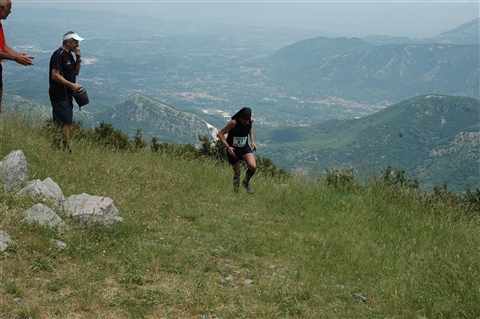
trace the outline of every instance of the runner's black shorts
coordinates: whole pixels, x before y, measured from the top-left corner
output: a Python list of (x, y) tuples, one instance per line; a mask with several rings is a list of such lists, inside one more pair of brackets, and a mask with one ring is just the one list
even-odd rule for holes
[(251, 153), (253, 152), (250, 146), (248, 145), (240, 148), (234, 148), (234, 150), (235, 156), (231, 156), (228, 152), (227, 155), (228, 161), (231, 165), (235, 165), (236, 164), (241, 160), (243, 160), (243, 156), (246, 154)]

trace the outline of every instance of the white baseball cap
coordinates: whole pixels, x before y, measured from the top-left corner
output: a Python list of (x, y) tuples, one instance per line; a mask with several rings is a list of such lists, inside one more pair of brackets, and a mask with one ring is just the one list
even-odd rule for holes
[(67, 40), (72, 39), (79, 41), (84, 41), (84, 39), (80, 37), (77, 33), (69, 33), (71, 34), (67, 34), (63, 37), (63, 41)]

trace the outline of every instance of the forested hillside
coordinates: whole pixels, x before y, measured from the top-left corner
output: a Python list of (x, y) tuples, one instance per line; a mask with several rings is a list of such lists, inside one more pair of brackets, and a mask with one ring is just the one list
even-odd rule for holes
[(431, 189), (432, 185), (446, 183), (456, 191), (464, 190), (467, 186), (480, 188), (480, 132), (480, 101), (475, 99), (438, 95), (426, 95), (410, 99), (363, 118), (343, 121), (333, 120), (309, 127), (274, 129), (265, 136), (266, 149), (263, 154), (273, 159), (280, 165), (288, 167), (354, 167), (360, 170), (372, 170), (389, 166), (406, 171), (408, 176), (418, 179), (423, 186)]

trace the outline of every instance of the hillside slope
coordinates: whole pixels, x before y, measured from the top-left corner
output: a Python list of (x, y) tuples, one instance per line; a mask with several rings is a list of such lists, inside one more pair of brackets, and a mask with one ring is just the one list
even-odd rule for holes
[(324, 167), (332, 167), (353, 166), (359, 169), (363, 166), (371, 168), (391, 166), (398, 169), (406, 170), (409, 177), (416, 178), (428, 189), (435, 184), (447, 183), (451, 189), (458, 191), (464, 190), (467, 185), (471, 187), (480, 187), (479, 165), (480, 161), (479, 137), (480, 127), (479, 117), (480, 113), (480, 101), (475, 99), (438, 95), (426, 95), (413, 98), (391, 106), (386, 109), (360, 119), (341, 121), (329, 121), (311, 127), (299, 128), (285, 128), (273, 130), (265, 137), (267, 146), (264, 155), (277, 160), (276, 162), (287, 167), (320, 165)]
[(27, 160), (29, 180), (50, 178), (60, 187), (65, 197), (84, 193), (111, 198), (124, 222), (115, 227), (90, 226), (79, 228), (55, 202), (41, 202), (59, 215), (69, 227), (62, 232), (36, 223), (30, 224), (23, 221), (29, 209), (41, 201), (0, 189), (0, 231), (14, 240), (5, 251), (0, 247), (0, 318), (76, 318), (80, 319), (185, 318), (225, 319), (254, 318), (284, 319), (289, 318), (476, 318), (480, 313), (480, 296), (478, 292), (480, 273), (480, 215), (464, 211), (459, 207), (409, 189), (400, 190), (381, 183), (361, 186), (354, 183), (338, 188), (314, 179), (268, 179), (260, 172), (253, 177), (254, 196), (245, 192), (233, 193), (230, 166), (201, 158), (189, 159), (164, 153), (141, 150), (120, 151), (81, 139), (72, 140), (73, 155), (51, 147), (52, 137), (38, 126), (27, 123), (24, 118), (6, 117), (3, 113), (0, 117), (0, 160), (15, 150), (22, 150)]
[[(136, 94), (123, 101), (101, 112), (94, 114), (91, 120), (86, 123), (95, 125), (103, 121), (109, 123), (115, 123), (115, 127), (131, 134), (137, 130), (135, 129), (141, 128), (146, 137), (157, 137), (159, 141), (178, 144), (195, 143), (199, 135), (206, 135), (211, 139), (216, 133), (216, 129), (211, 125), (193, 114), (179, 110), (155, 100), (139, 94)], [(89, 122), (94, 119), (93, 123)]]

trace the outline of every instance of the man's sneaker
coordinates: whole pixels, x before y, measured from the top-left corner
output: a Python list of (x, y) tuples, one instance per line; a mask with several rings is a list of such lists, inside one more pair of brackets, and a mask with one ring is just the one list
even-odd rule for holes
[(249, 182), (243, 182), (243, 185), (246, 189), (248, 194), (254, 194), (254, 191)]
[(235, 178), (234, 177), (233, 182), (234, 192), (237, 193), (239, 192), (240, 180), (241, 179)]

